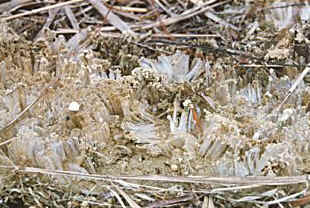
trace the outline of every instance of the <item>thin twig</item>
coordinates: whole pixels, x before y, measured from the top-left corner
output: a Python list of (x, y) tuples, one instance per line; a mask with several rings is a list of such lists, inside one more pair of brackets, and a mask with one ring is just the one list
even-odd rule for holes
[(101, 180), (105, 181), (126, 180), (151, 181), (164, 182), (187, 183), (207, 184), (230, 185), (251, 185), (255, 184), (263, 186), (288, 185), (292, 184), (296, 184), (307, 183), (308, 177), (306, 176), (301, 176), (273, 177), (263, 176), (241, 177), (214, 177), (194, 176), (190, 177), (176, 176), (177, 177), (167, 176), (152, 175), (146, 176), (112, 176), (92, 174), (88, 174), (77, 172), (69, 171), (51, 170), (38, 168), (26, 167), (24, 168), (20, 167), (19, 172), (32, 173), (38, 173), (52, 175), (60, 175), (65, 176), (78, 177), (88, 179)]
[(72, 4), (82, 2), (86, 0), (71, 0), (66, 2), (55, 4), (56, 5), (47, 6), (42, 8), (34, 9), (30, 11), (14, 15), (8, 17), (0, 18), (0, 20), (5, 21), (11, 20), (14, 19), (21, 17), (35, 14), (41, 12), (46, 12), (48, 10), (57, 8)]
[(159, 22), (153, 23), (140, 27), (141, 26), (134, 28), (137, 29), (143, 29), (143, 30), (161, 26), (161, 25), (165, 25), (165, 26), (173, 24), (184, 20), (200, 14), (212, 8), (218, 7), (219, 6), (225, 4), (231, 0), (225, 0), (227, 1), (223, 1), (210, 6), (207, 6), (215, 2), (217, 1), (210, 1), (205, 3), (201, 6), (198, 6), (190, 10), (188, 10), (182, 14), (178, 16), (165, 19), (164, 19)]

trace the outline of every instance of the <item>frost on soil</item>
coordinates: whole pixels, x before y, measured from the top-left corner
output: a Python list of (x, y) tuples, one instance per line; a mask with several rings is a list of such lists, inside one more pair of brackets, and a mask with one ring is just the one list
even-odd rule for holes
[[(10, 139), (14, 140), (2, 151), (2, 163), (6, 165), (36, 167), (57, 170), (77, 171), (83, 173), (140, 175), (145, 174), (225, 176), (272, 175), (298, 175), (309, 168), (308, 158), (310, 153), (309, 140), (309, 116), (305, 106), (309, 99), (309, 88), (302, 83), (287, 101), (279, 113), (274, 111), (287, 94), (297, 76), (278, 78), (271, 69), (262, 80), (256, 78), (250, 82), (239, 76), (232, 67), (221, 63), (221, 59), (211, 65), (208, 60), (192, 59), (185, 53), (177, 51), (171, 56), (162, 55), (154, 59), (140, 57), (139, 66), (124, 75), (119, 68), (113, 68), (108, 60), (103, 59), (89, 48), (75, 49), (76, 56), (70, 56), (72, 45), (61, 37), (55, 38), (54, 42), (40, 40), (34, 46), (2, 29), (0, 36), (1, 43), (10, 52), (17, 44), (21, 47), (20, 54), (13, 53), (3, 55), (6, 51), (0, 51), (2, 59), (0, 65), (1, 74), (0, 99), (0, 126), (3, 128), (40, 94), (40, 90), (57, 75), (59, 79), (55, 85), (49, 88), (40, 101), (15, 124), (1, 133), (2, 142)], [(34, 68), (29, 67), (31, 47), (38, 47), (44, 52), (36, 54)], [(65, 183), (64, 178), (58, 177), (59, 182)], [(279, 23), (279, 28), (285, 23)]]

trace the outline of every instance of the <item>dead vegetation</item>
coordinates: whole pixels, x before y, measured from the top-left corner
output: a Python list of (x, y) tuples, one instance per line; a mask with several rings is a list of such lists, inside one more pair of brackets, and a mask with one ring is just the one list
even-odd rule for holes
[(130, 1), (123, 0), (107, 1), (94, 0), (48, 1), (19, 0), (15, 1), (2, 1), (0, 5), (0, 153), (1, 206), (36, 207), (201, 207), (299, 207), (309, 203), (308, 182), (310, 143), (309, 116), (309, 40), (310, 5), (308, 1), (216, 1), (190, 0), (186, 1), (166, 0)]

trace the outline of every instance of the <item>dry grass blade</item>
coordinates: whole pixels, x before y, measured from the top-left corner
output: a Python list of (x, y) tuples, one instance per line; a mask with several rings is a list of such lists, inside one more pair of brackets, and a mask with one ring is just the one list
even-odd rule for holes
[(205, 12), (205, 15), (209, 18), (218, 23), (227, 27), (229, 27), (237, 31), (240, 31), (241, 29), (227, 22), (214, 14), (210, 12)]
[(213, 198), (210, 196), (205, 196), (204, 199), (202, 206), (202, 208), (215, 208), (213, 201)]
[(229, 187), (221, 188), (217, 188), (213, 189), (209, 192), (207, 193), (218, 193), (228, 191), (236, 191), (244, 189), (251, 189), (261, 187), (261, 185), (255, 184), (251, 185), (237, 186)]
[(32, 0), (20, 0), (18, 1), (11, 1), (4, 3), (3, 2), (0, 6), (0, 13), (5, 11), (9, 11), (14, 8), (20, 5), (21, 5), (32, 2)]
[(122, 6), (112, 6), (113, 9), (118, 10), (124, 12), (131, 12), (142, 13), (146, 13), (148, 10), (145, 8), (130, 7)]
[(129, 205), (133, 208), (140, 208), (140, 206), (129, 197), (128, 194), (127, 194), (120, 188), (116, 185), (113, 186), (118, 190), (118, 191), (127, 201)]
[(67, 16), (70, 21), (71, 24), (75, 30), (79, 30), (80, 28), (77, 20), (74, 14), (69, 6), (67, 6), (69, 5), (65, 6), (65, 11)]
[(133, 183), (127, 182), (123, 180), (117, 180), (113, 182), (120, 184), (118, 185), (120, 185), (129, 189), (140, 189), (140, 190), (144, 188), (147, 189), (155, 191), (162, 191), (162, 192), (166, 191), (166, 189), (158, 187), (151, 186), (138, 184), (137, 183)]
[[(215, 13), (210, 12), (206, 11), (208, 12), (205, 12), (205, 16), (206, 16), (216, 22), (225, 26), (230, 27), (235, 30), (238, 31), (241, 29), (239, 28), (238, 28), (235, 26), (227, 22), (214, 14)], [(203, 3), (204, 2), (192, 0), (193, 3), (197, 5), (202, 5)]]
[[(140, 177), (134, 177), (122, 176), (118, 177), (110, 176), (104, 176), (84, 174), (79, 173), (75, 172), (61, 171), (54, 171), (35, 168), (28, 168), (20, 169), (18, 171), (31, 173), (32, 172), (40, 173), (45, 174), (59, 175), (74, 176), (74, 177), (79, 176), (83, 178), (95, 179), (110, 181), (115, 181), (121, 179), (131, 179), (138, 180), (142, 178), (153, 178), (148, 176)], [(283, 197), (275, 200), (269, 201), (257, 201), (257, 199), (268, 196), (273, 193), (269, 191), (264, 193), (260, 196), (252, 196), (244, 197), (240, 199), (230, 199), (231, 201), (240, 202), (251, 202), (259, 204), (269, 205), (276, 204), (289, 201), (299, 196), (304, 194), (306, 192), (307, 188), (303, 190), (303, 191)], [(297, 177), (270, 177), (269, 181), (273, 178), (275, 182), (271, 183), (264, 180), (265, 177), (260, 177), (261, 184), (268, 185), (285, 185), (292, 184), (289, 179), (292, 179), (296, 185), (296, 183), (305, 183), (306, 177)], [(127, 194), (122, 191), (118, 186), (117, 189), (119, 192), (127, 201), (132, 207), (140, 207), (136, 203), (131, 200)], [(189, 180), (177, 180), (179, 182), (197, 183), (197, 180), (192, 179), (196, 177), (181, 177)], [(182, 201), (182, 202), (193, 199), (191, 198), (171, 200), (165, 202), (165, 205)], [(121, 205), (124, 207), (124, 203), (121, 198), (114, 190), (110, 189), (117, 198)], [(224, 178), (221, 177), (222, 185), (229, 185), (230, 183), (224, 184)], [(166, 177), (167, 181), (171, 182), (173, 177)], [(254, 183), (258, 183), (258, 179), (254, 177), (255, 180), (253, 180)], [(211, 178), (211, 181), (214, 181), (218, 178)], [(244, 180), (248, 180), (253, 177), (249, 177)], [(247, 188), (255, 188), (254, 186), (250, 187)], [(156, 207), (158, 207), (158, 203), (156, 203)], [(282, 180), (285, 179), (286, 183)], [(149, 207), (153, 207), (151, 204)], [(172, 180), (175, 182), (176, 180)], [(170, 180), (167, 179), (170, 178)]]
[[(261, 204), (266, 206), (270, 205), (279, 204), (283, 202), (288, 202), (304, 194), (307, 190), (307, 188), (306, 187), (303, 191), (290, 195), (280, 198), (274, 200), (266, 201), (262, 199), (266, 197), (273, 198), (277, 198), (276, 196), (279, 191), (277, 188), (262, 193), (258, 195), (249, 196), (243, 197), (239, 199), (234, 199), (230, 198), (229, 200), (235, 202), (245, 202), (250, 203)], [(260, 199), (262, 200), (259, 200)]]
[(307, 176), (303, 176), (281, 177), (266, 177), (262, 176), (250, 177), (201, 177), (203, 176), (197, 177), (184, 177), (180, 176), (176, 177), (162, 176), (123, 176), (119, 179), (140, 180), (160, 181), (173, 182), (196, 183), (212, 184), (231, 185), (252, 185), (254, 184), (264, 186), (262, 185), (267, 185), (271, 186), (276, 185), (282, 185), (295, 184), (306, 183), (307, 181)]
[(178, 22), (192, 17), (200, 14), (212, 8), (219, 7), (217, 6), (223, 5), (230, 1), (230, 0), (223, 1), (212, 5), (211, 6), (207, 6), (217, 1), (211, 1), (207, 2), (200, 6), (198, 6), (190, 10), (188, 10), (182, 14), (178, 16), (165, 19), (161, 20), (161, 21), (143, 26), (142, 27), (141, 29), (149, 29), (151, 28), (160, 26), (165, 25), (165, 26), (173, 24)]
[(268, 195), (267, 195), (264, 193), (263, 193), (259, 196), (250, 196), (244, 197), (240, 199), (230, 199), (232, 198), (228, 199), (233, 202), (242, 202), (260, 204), (265, 206), (276, 205), (276, 204), (278, 205), (281, 203), (285, 202), (289, 202), (304, 194), (307, 190), (307, 188), (302, 191), (291, 195), (290, 195), (270, 201), (260, 200), (257, 199), (261, 199), (267, 196), (269, 197), (271, 197), (278, 198), (274, 196), (271, 195), (276, 195), (276, 192), (280, 191), (278, 190), (272, 190), (267, 192), (269, 192)]
[[(245, 185), (268, 186), (298, 184), (303, 184), (308, 183), (308, 176), (299, 176), (277, 177), (258, 176), (254, 177), (206, 177), (198, 176), (186, 177), (178, 176), (174, 177), (170, 176), (159, 176), (155, 175), (147, 176), (112, 176), (92, 174), (86, 174), (78, 172), (66, 171), (60, 171), (43, 169), (37, 168), (26, 167), (20, 169), (19, 172), (32, 173), (39, 173), (53, 175), (59, 175), (77, 177), (96, 180), (110, 181), (121, 180), (126, 180), (149, 181), (166, 182), (183, 183), (206, 184), (215, 184), (228, 186), (229, 185)], [(249, 186), (248, 188), (253, 188)]]
[(110, 187), (108, 186), (107, 188), (110, 190), (117, 199), (123, 208), (127, 208), (126, 207), (122, 199), (117, 192)]
[(0, 147), (1, 146), (8, 144), (13, 141), (17, 139), (17, 137), (14, 137), (12, 138), (0, 143)]
[(308, 189), (307, 187), (306, 189), (305, 189), (302, 191), (301, 192), (286, 196), (272, 201), (266, 202), (261, 202), (261, 204), (268, 205), (272, 205), (279, 204), (284, 202), (288, 202), (295, 199), (300, 196), (305, 194)]
[(173, 13), (166, 7), (158, 0), (155, 0), (156, 4), (168, 14), (170, 14), (168, 15), (172, 17), (176, 15)]
[(269, 64), (241, 64), (239, 65), (243, 67), (256, 68), (266, 67), (271, 68), (283, 68), (283, 65)]
[(177, 206), (181, 204), (182, 203), (193, 200), (194, 198), (193, 194), (189, 194), (191, 195), (181, 196), (183, 197), (178, 197), (175, 199), (168, 200), (164, 200), (156, 202), (151, 203), (150, 205), (146, 206), (146, 208), (157, 208), (173, 206)]
[(191, 33), (187, 34), (173, 34), (175, 33), (165, 34), (158, 33), (156, 34), (151, 35), (151, 37), (158, 38), (167, 38), (171, 37), (176, 38), (215, 38), (220, 36), (213, 34), (189, 34)]
[(105, 7), (101, 1), (95, 0), (89, 0), (89, 1), (98, 11), (106, 20), (121, 31), (122, 33), (127, 34), (134, 36), (135, 36), (135, 33), (131, 30), (129, 26), (111, 11), (109, 9)]
[(41, 12), (46, 11), (48, 10), (57, 8), (76, 3), (82, 2), (85, 0), (72, 0), (65, 2), (56, 4), (51, 6), (47, 6), (42, 8), (35, 9), (30, 11), (19, 14), (13, 15), (8, 17), (0, 18), (0, 20), (6, 21), (14, 19), (21, 17), (35, 14)]

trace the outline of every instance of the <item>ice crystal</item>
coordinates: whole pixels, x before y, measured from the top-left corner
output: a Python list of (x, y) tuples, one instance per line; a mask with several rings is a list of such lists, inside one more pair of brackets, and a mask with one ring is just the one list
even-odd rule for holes
[(170, 56), (159, 56), (157, 61), (144, 58), (140, 59), (140, 64), (142, 68), (138, 68), (135, 70), (150, 70), (158, 73), (165, 76), (168, 81), (174, 81), (179, 83), (182, 82), (195, 80), (203, 72), (204, 68), (204, 64), (199, 58), (195, 58), (190, 65), (189, 56), (179, 51), (177, 51), (174, 55)]
[(168, 115), (167, 118), (169, 120), (170, 126), (170, 132), (173, 133), (180, 133), (191, 132), (191, 130), (195, 128), (197, 125), (196, 121), (194, 120), (193, 111), (195, 111), (195, 113), (200, 113), (200, 108), (197, 106), (193, 104), (191, 100), (188, 99), (183, 102), (184, 109), (180, 107), (180, 102), (176, 100), (175, 100), (174, 104), (173, 113), (172, 115)]
[(124, 122), (122, 126), (123, 129), (128, 133), (127, 137), (139, 144), (155, 144), (160, 142), (160, 138), (158, 132), (159, 130), (154, 124), (150, 123), (142, 123)]
[[(56, 85), (48, 88), (42, 99), (21, 118), (7, 132), (3, 131), (0, 136), (3, 141), (13, 138), (11, 143), (7, 145), (7, 152), (1, 152), (0, 157), (2, 164), (37, 167), (53, 170), (65, 170), (95, 173), (99, 170), (118, 170), (117, 174), (136, 174), (135, 169), (139, 169), (139, 174), (158, 168), (164, 174), (171, 174), (165, 170), (184, 175), (189, 174), (208, 175), (211, 168), (216, 176), (282, 175), (294, 175), (308, 170), (310, 149), (309, 114), (309, 90), (302, 82), (279, 111), (274, 112), (287, 95), (296, 77), (292, 72), (287, 76), (282, 76), (290, 68), (250, 71), (228, 66), (226, 57), (211, 58), (213, 54), (206, 54), (206, 62), (196, 58), (192, 59), (187, 55), (179, 51), (171, 56), (159, 56), (157, 60), (140, 58), (140, 66), (130, 72), (121, 67), (128, 64), (126, 58), (116, 67), (109, 60), (103, 59), (101, 53), (76, 43), (74, 39), (84, 41), (87, 35), (85, 31), (69, 41), (60, 36), (53, 41), (54, 34), (49, 37), (53, 43), (41, 42), (45, 53), (36, 56), (34, 69), (31, 73), (21, 70), (24, 62), (28, 67), (29, 59), (13, 61), (15, 56), (9, 56), (0, 63), (1, 96), (0, 101), (0, 128), (4, 127), (18, 115), (24, 107), (37, 97), (40, 89), (56, 75), (60, 75)], [(266, 58), (286, 58), (293, 50), (284, 44), (292, 39), (287, 35), (283, 42), (267, 53)], [(293, 14), (289, 13), (286, 19), (281, 10), (291, 11), (292, 7), (271, 9), (272, 12), (281, 12), (272, 17), (278, 29), (288, 28)], [(307, 36), (299, 34), (294, 40), (301, 43), (305, 42)], [(71, 53), (77, 54), (72, 58)], [(122, 149), (119, 154), (118, 147)], [(63, 182), (63, 178), (58, 179)]]
[[(221, 157), (216, 160), (215, 170), (221, 175), (230, 176), (236, 175), (234, 176), (265, 175), (273, 176), (278, 175), (293, 175), (297, 174), (295, 163), (297, 158), (292, 149), (293, 148), (284, 143), (277, 144), (268, 144), (265, 149), (257, 146), (245, 151), (244, 156), (240, 157), (239, 154), (228, 151)], [(236, 150), (240, 151), (244, 147), (240, 146)]]
[(122, 110), (124, 114), (124, 120), (122, 123), (122, 129), (127, 133), (126, 137), (138, 143), (143, 144), (151, 144), (158, 143), (160, 139), (159, 134), (159, 128), (155, 122), (154, 116), (150, 114), (147, 110), (148, 106), (141, 103), (140, 102), (132, 103), (128, 99), (124, 99), (121, 104)]
[(275, 1), (271, 6), (270, 13), (266, 15), (266, 20), (271, 20), (274, 25), (275, 25), (276, 29), (280, 31), (280, 30), (289, 28), (296, 24), (298, 17), (304, 23), (310, 20), (309, 12), (310, 10), (309, 2), (305, 1), (303, 2), (303, 6), (298, 7), (293, 3), (296, 1), (289, 1), (291, 2), (283, 1)]
[(271, 20), (277, 29), (280, 30), (291, 27), (292, 25), (296, 23), (297, 10), (296, 7), (289, 5), (292, 2), (276, 1), (272, 4), (272, 8), (273, 7), (270, 11), (270, 14), (267, 14), (266, 17), (267, 20)]
[(206, 117), (204, 121), (204, 134), (202, 138), (202, 144), (200, 147), (199, 152), (201, 156), (209, 157), (210, 159), (214, 160), (218, 159), (224, 154), (227, 149), (229, 145), (236, 141), (231, 140), (231, 137), (236, 137), (240, 136), (240, 131), (236, 123), (232, 123), (226, 118), (206, 111)]
[(299, 14), (302, 21), (305, 22), (309, 21), (310, 19), (310, 6), (308, 1), (304, 1), (303, 3), (305, 4), (300, 10)]
[[(59, 170), (78, 171), (86, 173), (87, 171), (83, 168), (79, 166), (83, 162), (83, 158), (78, 147), (76, 139), (72, 138), (62, 141), (56, 137), (59, 137), (54, 134), (48, 135), (48, 133), (40, 131), (40, 122), (34, 119), (30, 119), (19, 127), (16, 137), (12, 143), (8, 145), (8, 155), (14, 164), (18, 166), (24, 166), (37, 167), (44, 168), (52, 170)], [(40, 135), (43, 133), (45, 135)]]
[(260, 104), (261, 102), (261, 94), (262, 96), (261, 88), (258, 84), (255, 86), (251, 85), (253, 84), (248, 84), (248, 86), (247, 87), (240, 90), (241, 97), (242, 96), (243, 96), (247, 102), (254, 104)]

